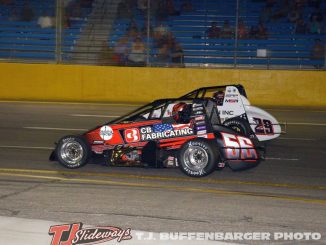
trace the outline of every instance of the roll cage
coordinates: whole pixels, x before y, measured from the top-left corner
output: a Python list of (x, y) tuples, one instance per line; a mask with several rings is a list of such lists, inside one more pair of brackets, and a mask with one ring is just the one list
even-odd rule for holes
[(241, 84), (231, 84), (229, 85), (216, 86), (202, 87), (200, 88), (192, 91), (180, 97), (180, 99), (184, 99), (186, 98), (191, 99), (199, 98), (212, 97), (212, 94), (219, 91), (225, 91), (226, 87), (231, 86), (233, 86), (237, 88), (240, 94), (241, 95), (247, 98), (246, 92), (244, 88)]
[[(194, 99), (188, 98), (182, 98), (184, 99), (179, 98), (177, 99), (174, 98), (170, 99), (164, 99), (156, 100), (133, 111), (125, 115), (113, 120), (108, 123), (111, 124), (116, 124), (132, 122), (136, 120), (138, 121), (151, 120), (155, 119), (160, 120), (164, 120), (164, 118), (169, 118), (167, 111), (174, 105), (178, 103), (183, 102), (189, 105), (198, 104), (202, 104), (206, 111), (206, 115), (209, 120), (213, 124), (221, 124), (221, 122), (217, 108), (216, 103), (213, 99), (209, 98), (198, 98)], [(159, 116), (153, 114), (159, 110), (162, 110)]]
[[(246, 92), (244, 88), (241, 84), (236, 84), (238, 85), (230, 85), (214, 86), (202, 87), (198, 89), (192, 91), (178, 98), (172, 98), (162, 99), (156, 100), (150, 103), (140, 107), (129, 113), (116, 119), (110, 121), (107, 123), (113, 124), (120, 123), (124, 122), (133, 121), (138, 118), (139, 118), (139, 115), (153, 112), (156, 106), (157, 107), (161, 107), (171, 102), (181, 100), (190, 102), (191, 100), (198, 99), (212, 98), (212, 93), (219, 91), (223, 91), (229, 86), (235, 86), (238, 90), (240, 94), (247, 98)], [(220, 123), (220, 118), (218, 120)]]

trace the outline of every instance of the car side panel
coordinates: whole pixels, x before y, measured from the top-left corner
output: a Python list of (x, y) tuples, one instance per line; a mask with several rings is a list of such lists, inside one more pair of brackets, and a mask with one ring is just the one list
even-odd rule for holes
[(257, 166), (260, 162), (260, 156), (255, 144), (251, 139), (236, 134), (229, 131), (221, 131), (219, 132), (215, 132), (216, 138), (217, 143), (220, 150), (221, 158), (232, 170), (242, 170), (251, 168)]

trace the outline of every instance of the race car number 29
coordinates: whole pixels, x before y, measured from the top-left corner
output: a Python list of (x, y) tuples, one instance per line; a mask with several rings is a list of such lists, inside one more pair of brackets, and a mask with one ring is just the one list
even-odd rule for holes
[(254, 120), (256, 125), (258, 125), (255, 128), (255, 133), (258, 134), (274, 134), (274, 131), (272, 122), (270, 120), (258, 118), (254, 117), (253, 120)]
[(230, 160), (251, 160), (258, 159), (258, 156), (256, 151), (252, 142), (249, 138), (238, 136), (233, 134), (225, 133), (221, 133), (223, 137), (224, 144), (227, 158)]

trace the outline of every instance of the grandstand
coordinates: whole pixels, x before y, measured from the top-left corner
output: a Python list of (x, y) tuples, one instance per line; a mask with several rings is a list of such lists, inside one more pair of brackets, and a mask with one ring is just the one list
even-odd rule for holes
[[(323, 66), (323, 60), (311, 60), (311, 52), (315, 38), (325, 41), (325, 34), (310, 34), (300, 35), (294, 33), (294, 24), (288, 22), (286, 18), (266, 23), (266, 27), (268, 31), (268, 38), (263, 40), (259, 40), (251, 38), (237, 39), (233, 36), (232, 38), (223, 38), (211, 39), (207, 37), (206, 31), (210, 26), (212, 22), (216, 22), (221, 29), (224, 21), (228, 21), (235, 30), (237, 18), (243, 20), (248, 27), (257, 25), (260, 19), (260, 14), (265, 5), (265, 1), (244, 0), (240, 1), (237, 8), (237, 1), (225, 1), (208, 0), (204, 1), (190, 1), (193, 7), (192, 11), (185, 12), (181, 11), (179, 16), (170, 16), (164, 21), (165, 25), (169, 27), (176, 39), (184, 47), (184, 61), (187, 66), (192, 66), (231, 67), (236, 66), (273, 68), (274, 67), (286, 67), (294, 69), (307, 68), (313, 68), (317, 66)], [(110, 44), (114, 46), (119, 37), (126, 34), (130, 19), (121, 19), (117, 18), (110, 34), (109, 39)], [(134, 6), (134, 19), (139, 27), (143, 26), (148, 19)], [(151, 37), (148, 41), (151, 57), (150, 62), (155, 64), (155, 55), (157, 52), (153, 46), (153, 41)], [(304, 12), (304, 17), (307, 22), (309, 17), (314, 8), (306, 6)], [(181, 9), (182, 1), (175, 1), (175, 5), (176, 9)], [(152, 26), (158, 25), (155, 18), (150, 18)], [(321, 8), (325, 9), (325, 1)], [(275, 5), (275, 9), (279, 6)]]
[[(16, 0), (11, 3), (13, 4), (6, 5), (4, 4), (0, 5), (0, 58), (3, 58), (11, 60), (20, 59), (26, 59), (32, 61), (45, 61), (54, 62), (56, 59), (56, 52), (64, 53), (64, 59), (69, 59), (71, 53), (74, 49), (74, 47), (80, 37), (83, 27), (87, 21), (87, 17), (91, 11), (91, 8), (87, 8), (81, 7), (81, 11), (80, 16), (73, 16), (69, 18), (69, 26), (63, 27), (61, 39), (59, 43), (57, 35), (58, 29), (54, 27), (58, 23), (55, 18), (57, 9), (56, 1), (50, 0), (39, 1), (35, 0), (28, 1), (28, 4), (33, 13), (30, 20), (22, 20), (21, 14), (23, 10), (26, 1), (20, 0)], [(53, 19), (53, 27), (42, 28), (38, 23), (38, 19), (44, 12)], [(58, 50), (58, 42), (60, 45), (60, 50)]]
[[(312, 59), (311, 54), (315, 40), (319, 38), (324, 45), (325, 41), (325, 17), (320, 33), (295, 34), (295, 24), (289, 22), (286, 17), (264, 22), (267, 32), (266, 38), (257, 38), (250, 35), (240, 38), (237, 33), (239, 20), (243, 21), (249, 31), (252, 26), (257, 26), (261, 18), (261, 14), (267, 2), (262, 0), (234, 0), (228, 1), (214, 0), (197, 1), (193, 0), (185, 1), (191, 4), (192, 9), (186, 11), (182, 9), (185, 0), (174, 0), (174, 6), (178, 14), (168, 15), (163, 19), (158, 20), (156, 14), (154, 1), (149, 5), (150, 9), (147, 14), (137, 7), (137, 0), (131, 7), (129, 15), (120, 16), (118, 5), (125, 0), (94, 0), (93, 8), (82, 8), (80, 17), (71, 19), (71, 25), (58, 34), (57, 28), (41, 28), (37, 23), (37, 18), (45, 10), (53, 16), (59, 11), (55, 1), (47, 0), (43, 1), (31, 0), (30, 4), (36, 14), (32, 21), (9, 20), (12, 14), (12, 6), (0, 5), (0, 58), (13, 60), (18, 59), (43, 60), (48, 62), (56, 61), (59, 52), (62, 62), (96, 64), (102, 52), (101, 43), (107, 39), (110, 52), (114, 49), (119, 39), (127, 34), (130, 23), (135, 22), (139, 30), (148, 25), (154, 28), (163, 23), (172, 33), (176, 40), (183, 48), (183, 62), (186, 67), (244, 67), (265, 68), (315, 69), (324, 67), (324, 59)], [(159, 50), (152, 35), (143, 34), (143, 40), (146, 44), (147, 66), (171, 66), (171, 60), (163, 64), (156, 62)], [(225, 21), (229, 22), (233, 34), (227, 37), (209, 38), (206, 33), (212, 22), (216, 22), (221, 30)], [(309, 24), (309, 18), (314, 8), (307, 3), (303, 11), (303, 19)], [(15, 11), (21, 12), (24, 0), (15, 0)], [(273, 12), (277, 11), (282, 1), (278, 1), (272, 8)], [(326, 1), (321, 1), (321, 8), (325, 13)], [(133, 38), (129, 37), (129, 49)], [(114, 60), (106, 63), (114, 65)], [(63, 42), (57, 41), (59, 36)], [(155, 2), (165, 2), (167, 0)]]

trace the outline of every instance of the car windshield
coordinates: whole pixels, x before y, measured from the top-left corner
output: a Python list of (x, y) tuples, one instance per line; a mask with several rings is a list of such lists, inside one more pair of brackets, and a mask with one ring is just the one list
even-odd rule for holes
[(238, 88), (239, 93), (245, 97), (247, 97), (244, 87), (241, 85), (226, 85), (224, 86), (220, 86), (206, 87), (200, 88), (189, 93), (185, 95), (181, 96), (181, 98), (187, 98), (191, 99), (198, 98), (205, 98), (203, 97), (212, 98), (215, 92), (224, 92), (227, 86), (234, 86)]

